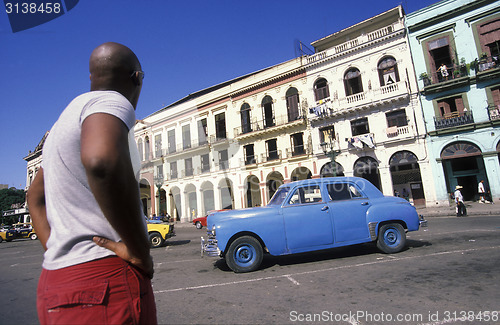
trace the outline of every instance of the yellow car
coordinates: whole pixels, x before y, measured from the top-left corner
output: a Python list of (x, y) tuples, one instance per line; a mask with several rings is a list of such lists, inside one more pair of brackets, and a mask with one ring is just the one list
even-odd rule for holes
[(17, 223), (12, 225), (12, 227), (6, 231), (0, 232), (0, 243), (4, 240), (9, 242), (15, 239), (29, 238), (35, 241), (38, 237), (31, 223)]
[(148, 222), (147, 225), (149, 240), (152, 247), (159, 247), (163, 245), (165, 240), (174, 236), (175, 236), (174, 225), (166, 223), (156, 223)]

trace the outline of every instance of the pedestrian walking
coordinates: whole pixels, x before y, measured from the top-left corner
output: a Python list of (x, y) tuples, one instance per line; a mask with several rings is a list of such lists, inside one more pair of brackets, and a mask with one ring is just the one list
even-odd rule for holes
[(37, 307), (40, 324), (157, 324), (155, 302), (151, 284), (153, 266), (145, 219), (142, 210), (138, 183), (136, 177), (141, 162), (131, 158), (139, 157), (133, 138), (129, 138), (135, 122), (135, 111), (142, 87), (144, 74), (137, 56), (126, 46), (116, 43), (105, 43), (95, 48), (90, 57), (90, 91), (77, 97), (67, 106), (51, 129), (44, 145), (42, 165), (30, 187), (27, 200), (35, 229), (45, 251), (37, 293)]
[(456, 209), (457, 217), (462, 217), (467, 215), (466, 207), (465, 206), (462, 193), (461, 193), (460, 189), (464, 188), (458, 184), (455, 189), (454, 195), (456, 204)]
[(486, 195), (485, 191), (484, 180), (481, 180), (478, 185), (478, 191), (479, 199), (479, 203), (486, 203), (485, 195)]

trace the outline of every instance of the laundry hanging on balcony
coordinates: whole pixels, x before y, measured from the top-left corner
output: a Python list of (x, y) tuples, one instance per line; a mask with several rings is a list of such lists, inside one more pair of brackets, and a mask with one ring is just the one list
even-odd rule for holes
[(358, 149), (363, 149), (364, 145), (365, 145), (370, 148), (374, 148), (375, 147), (372, 134), (363, 134), (365, 135), (361, 135), (353, 137), (348, 141), (351, 145)]
[(320, 116), (329, 115), (331, 110), (326, 104), (327, 103), (323, 103), (315, 107), (313, 107), (309, 109), (310, 113), (314, 113), (316, 116)]

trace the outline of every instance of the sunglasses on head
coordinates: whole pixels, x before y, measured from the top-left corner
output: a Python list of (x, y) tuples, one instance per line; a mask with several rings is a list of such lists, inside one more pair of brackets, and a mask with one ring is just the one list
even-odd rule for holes
[(137, 74), (139, 79), (142, 80), (144, 79), (145, 73), (143, 71), (137, 70), (135, 71), (133, 71), (130, 76), (132, 78), (134, 77), (137, 72)]

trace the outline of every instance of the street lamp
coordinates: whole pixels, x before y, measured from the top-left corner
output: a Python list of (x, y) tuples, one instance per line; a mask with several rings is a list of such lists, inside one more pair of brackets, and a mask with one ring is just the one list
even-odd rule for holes
[(334, 137), (333, 130), (327, 130), (326, 132), (328, 136), (328, 142), (322, 142), (320, 145), (324, 154), (329, 157), (331, 162), (332, 170), (333, 177), (337, 176), (337, 168), (335, 158), (336, 160), (336, 156), (340, 154), (340, 150), (338, 149), (334, 149), (335, 147)]
[(164, 178), (162, 174), (158, 174), (155, 178), (154, 176), (154, 182), (157, 188), (157, 193), (158, 201), (157, 199), (158, 204), (158, 208), (157, 213), (159, 216), (160, 212), (160, 191), (164, 181)]

